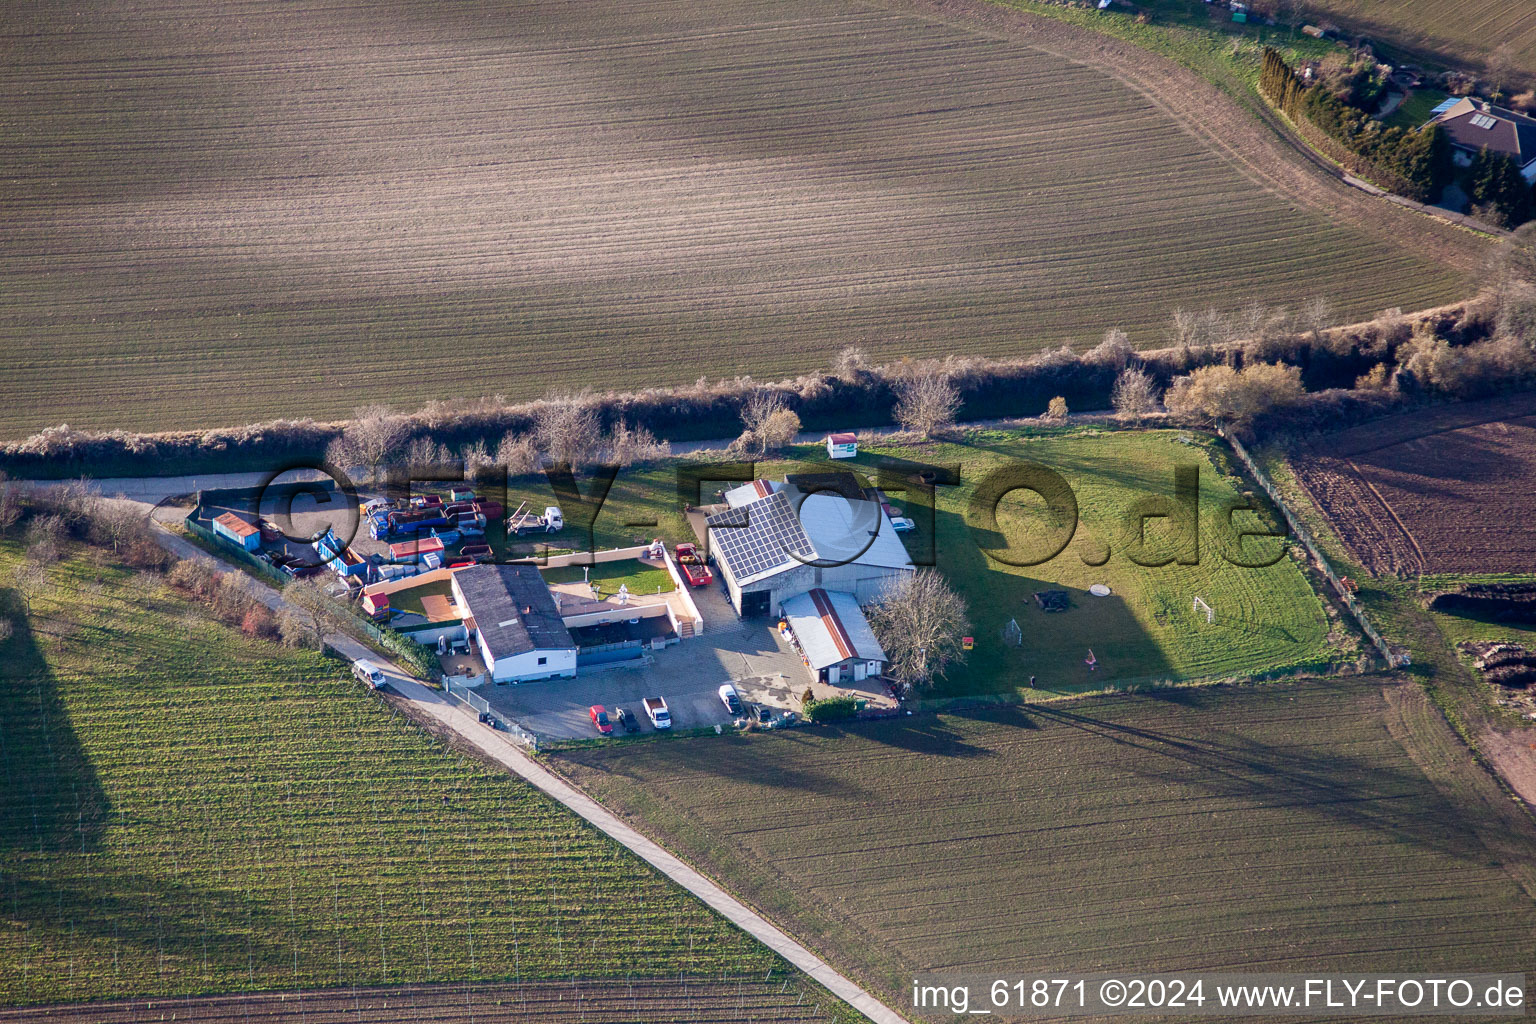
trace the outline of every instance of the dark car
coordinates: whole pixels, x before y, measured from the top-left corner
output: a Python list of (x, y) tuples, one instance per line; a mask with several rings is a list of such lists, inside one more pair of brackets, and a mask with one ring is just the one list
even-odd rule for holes
[(600, 734), (607, 735), (613, 733), (613, 727), (608, 718), (606, 710), (602, 705), (594, 705), (589, 708), (589, 717)]
[(752, 703), (747, 706), (748, 716), (751, 721), (763, 727), (771, 727), (774, 717), (774, 710), (769, 706), (758, 703)]
[(615, 710), (615, 717), (618, 723), (625, 731), (630, 733), (637, 732), (639, 728), (636, 716), (623, 707), (617, 707)]

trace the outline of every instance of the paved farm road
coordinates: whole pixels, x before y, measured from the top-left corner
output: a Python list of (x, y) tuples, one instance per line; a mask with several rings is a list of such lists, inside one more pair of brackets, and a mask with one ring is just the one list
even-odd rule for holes
[[(825, 961), (722, 889), (719, 885), (626, 824), (589, 797), (539, 765), (503, 735), (482, 724), (471, 710), (429, 687), (354, 639), (343, 635), (331, 635), (326, 642), (348, 658), (365, 658), (386, 667), (391, 688), (409, 702), (408, 712), (421, 719), (434, 721), (457, 732), (463, 739), (599, 829), (771, 949), (876, 1024), (906, 1024), (905, 1019), (828, 965)], [(178, 557), (197, 559), (225, 568), (229, 567), (181, 537), (156, 529), (156, 539)], [(285, 603), (279, 591), (258, 584), (259, 598), (275, 611)]]

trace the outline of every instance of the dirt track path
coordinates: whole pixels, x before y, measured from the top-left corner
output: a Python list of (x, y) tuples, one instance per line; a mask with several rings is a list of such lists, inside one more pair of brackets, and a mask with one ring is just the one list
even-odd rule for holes
[(882, 0), (887, 6), (995, 37), (1016, 41), (1061, 58), (1091, 67), (1118, 79), (1181, 124), (1187, 132), (1219, 154), (1256, 185), (1398, 245), (1411, 238), (1425, 252), (1462, 271), (1475, 272), (1483, 267), (1489, 240), (1350, 187), (1317, 156), (1290, 140), (1284, 127), (1271, 111), (1247, 108), (1196, 73), (1168, 59), (1120, 39), (986, 0)]

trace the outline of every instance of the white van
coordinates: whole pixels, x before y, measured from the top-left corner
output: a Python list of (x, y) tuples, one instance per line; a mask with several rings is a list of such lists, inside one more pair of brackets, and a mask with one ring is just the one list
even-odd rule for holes
[(384, 674), (375, 664), (369, 661), (359, 659), (353, 663), (353, 675), (374, 690), (380, 689), (386, 682)]

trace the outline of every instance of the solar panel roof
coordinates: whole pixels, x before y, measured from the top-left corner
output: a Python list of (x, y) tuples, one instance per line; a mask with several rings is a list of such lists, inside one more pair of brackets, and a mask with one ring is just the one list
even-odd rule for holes
[(792, 560), (809, 561), (816, 557), (816, 553), (795, 512), (782, 492), (776, 492), (747, 505), (722, 511), (706, 519), (716, 556), (728, 566), (738, 583), (748, 582), (752, 578), (777, 568)]

